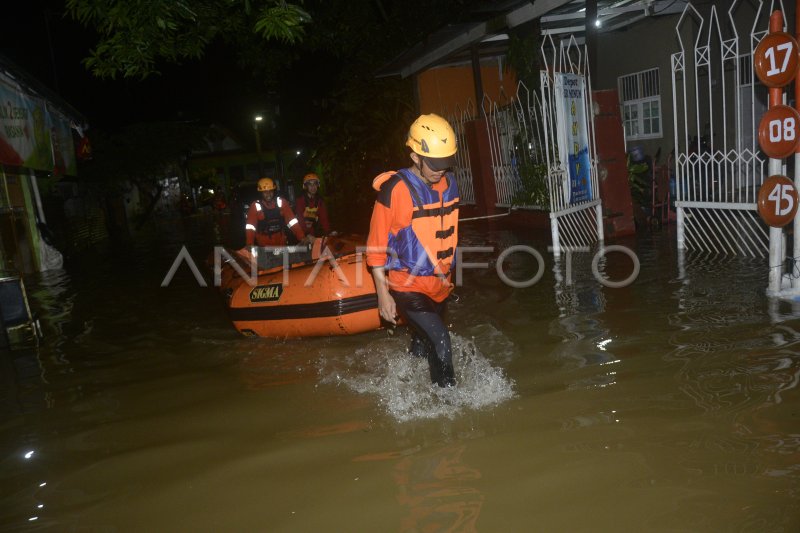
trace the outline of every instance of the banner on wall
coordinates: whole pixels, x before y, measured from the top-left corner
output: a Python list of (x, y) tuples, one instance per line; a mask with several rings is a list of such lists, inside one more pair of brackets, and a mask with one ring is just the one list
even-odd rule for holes
[(82, 136), (80, 139), (77, 151), (77, 157), (81, 160), (88, 160), (92, 159), (92, 149), (91, 144), (87, 136)]
[(564, 193), (570, 204), (581, 203), (592, 199), (589, 147), (589, 140), (586, 111), (586, 86), (584, 76), (568, 73), (559, 73), (555, 77), (557, 122), (559, 138), (558, 144), (560, 160), (567, 164), (567, 171), (568, 181), (564, 183)]
[(59, 114), (50, 111), (48, 114), (50, 116), (53, 166), (53, 173), (56, 175), (70, 175), (75, 176), (77, 173), (77, 160), (73, 140), (73, 135), (69, 120)]
[(26, 95), (10, 85), (0, 82), (0, 163), (62, 174), (76, 175), (77, 171), (72, 134), (69, 121), (58, 113), (49, 111), (44, 100)]

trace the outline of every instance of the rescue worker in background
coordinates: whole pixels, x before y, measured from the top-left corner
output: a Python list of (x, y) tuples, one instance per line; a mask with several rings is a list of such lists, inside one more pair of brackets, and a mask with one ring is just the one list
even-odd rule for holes
[(451, 281), (458, 237), (459, 196), (456, 181), (449, 170), (454, 164), (454, 155), (457, 150), (455, 134), (449, 123), (437, 114), (428, 114), (419, 116), (409, 129), (406, 145), (410, 148), (411, 167), (395, 172), (386, 172), (373, 179), (373, 188), (378, 192), (372, 215), (367, 243), (367, 263), (372, 270), (381, 318), (395, 325), (398, 315), (410, 326), (412, 337), (409, 351), (414, 355), (427, 358), (432, 382), (442, 387), (454, 386), (456, 382), (452, 358), (451, 339), (444, 321), (447, 300), (453, 288)]
[(320, 183), (319, 176), (315, 173), (307, 173), (303, 179), (303, 194), (297, 198), (295, 206), (295, 211), (301, 226), (304, 230), (306, 235), (312, 235), (316, 237), (321, 237), (330, 233), (330, 227), (326, 205), (322, 197), (318, 195)]
[(298, 220), (295, 216), (288, 201), (276, 195), (276, 187), (273, 180), (269, 178), (263, 178), (258, 181), (257, 190), (262, 193), (262, 198), (253, 202), (249, 207), (246, 220), (246, 243), (247, 247), (256, 246), (286, 246), (287, 238), (284, 232), (284, 227), (288, 227), (302, 244), (313, 242), (313, 236), (306, 237), (299, 224)]
[(218, 212), (224, 211), (227, 207), (227, 202), (225, 196), (223, 192), (220, 191), (215, 193), (212, 203), (213, 209)]

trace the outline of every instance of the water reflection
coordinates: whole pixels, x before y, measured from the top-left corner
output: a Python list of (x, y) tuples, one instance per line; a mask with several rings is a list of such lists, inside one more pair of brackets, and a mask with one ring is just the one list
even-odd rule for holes
[[(425, 362), (407, 356), (408, 335), (384, 330), (352, 337), (282, 341), (243, 338), (233, 330), (217, 292), (199, 287), (188, 269), (180, 269), (168, 289), (158, 286), (184, 243), (199, 261), (222, 236), (219, 224), (199, 218), (179, 220), (144, 239), (70, 259), (63, 270), (25, 281), (34, 307), (39, 311), (46, 335), (39, 346), (24, 344), (0, 355), (2, 422), (0, 426), (0, 522), (9, 530), (107, 530), (462, 531), (479, 530), (618, 531), (621, 525), (634, 531), (792, 531), (800, 528), (800, 434), (797, 430), (800, 322), (788, 303), (771, 308), (761, 260), (690, 257), (680, 267), (671, 236), (654, 234), (626, 243), (642, 260), (640, 278), (628, 288), (603, 287), (591, 274), (591, 254), (573, 254), (572, 278), (535, 238), (506, 231), (465, 231), (465, 241), (500, 247), (523, 242), (542, 251), (548, 268), (539, 283), (523, 289), (509, 288), (491, 268), (469, 271), (450, 314), (460, 386), (455, 392), (431, 389)], [(508, 274), (523, 280), (536, 272), (536, 260), (519, 254), (507, 260)], [(627, 265), (611, 256), (598, 267), (612, 279), (625, 278)]]
[[(552, 351), (550, 355), (562, 363), (582, 367), (598, 367), (589, 375), (585, 375), (568, 384), (567, 388), (588, 388), (612, 386), (616, 381), (616, 370), (611, 365), (619, 360), (614, 353), (610, 329), (603, 324), (607, 303), (604, 290), (608, 290), (591, 274), (592, 252), (586, 252), (564, 259), (555, 259), (553, 268), (555, 301), (558, 307), (559, 317), (550, 323), (549, 333), (563, 339), (558, 347)], [(608, 274), (604, 258), (600, 266), (600, 273)]]
[(465, 532), (477, 531), (477, 523), (485, 498), (474, 485), (475, 481), (481, 478), (480, 472), (464, 463), (462, 456), (466, 450), (466, 446), (461, 444), (447, 446), (406, 457), (396, 464), (393, 476), (398, 488), (397, 500), (399, 504), (407, 509), (407, 513), (400, 523), (400, 530), (412, 532), (419, 531)]
[[(670, 324), (676, 328), (669, 341), (675, 348), (664, 358), (679, 365), (676, 377), (680, 389), (704, 414), (701, 418), (728, 429), (727, 433), (707, 433), (697, 438), (697, 443), (720, 454), (714, 461), (687, 457), (684, 461), (685, 467), (712, 477), (749, 479), (758, 478), (787, 478), (794, 481), (787, 494), (796, 498), (800, 470), (797, 466), (800, 453), (798, 434), (785, 425), (787, 413), (782, 405), (787, 397), (795, 396), (800, 373), (800, 353), (797, 348), (798, 332), (789, 324), (772, 325), (765, 319), (772, 304), (764, 295), (765, 279), (763, 261), (740, 258), (719, 258), (687, 257), (680, 283), (674, 294), (678, 309), (670, 315)], [(781, 511), (770, 519), (760, 518), (755, 510), (746, 520), (768, 530), (775, 530), (784, 518)]]
[(475, 428), (481, 425), (480, 415), (474, 414), (463, 420), (442, 423), (431, 421), (415, 426), (400, 424), (394, 426), (400, 448), (387, 451), (373, 452), (356, 456), (351, 460), (357, 464), (387, 464), (391, 467), (387, 473), (393, 482), (392, 497), (400, 507), (401, 515), (396, 527), (399, 531), (408, 532), (432, 531), (463, 532), (479, 531), (479, 519), (487, 498), (480, 487), (484, 477), (478, 466), (466, 460), (472, 442), (486, 437), (486, 432)]

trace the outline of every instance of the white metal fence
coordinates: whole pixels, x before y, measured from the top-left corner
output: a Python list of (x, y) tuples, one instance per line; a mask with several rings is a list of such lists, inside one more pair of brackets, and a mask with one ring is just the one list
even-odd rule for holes
[[(563, 247), (584, 247), (603, 240), (602, 214), (597, 173), (590, 79), (585, 50), (577, 46), (574, 37), (556, 44), (550, 36), (541, 49), (547, 69), (541, 72), (541, 93), (530, 89), (523, 82), (518, 83), (515, 95), (507, 102), (494, 102), (487, 98), (482, 102), (489, 139), (490, 156), (498, 207), (510, 207), (513, 203), (550, 210), (554, 254), (559, 255)], [(456, 173), (464, 203), (475, 203), (467, 144), (464, 134), (465, 124), (477, 119), (471, 103), (466, 110), (446, 115), (456, 131), (460, 147)], [(570, 134), (579, 124), (585, 132), (581, 139), (588, 145), (584, 148), (583, 185), (576, 186), (575, 168), (569, 159), (579, 155), (574, 132)], [(568, 74), (578, 85), (577, 93), (570, 99), (564, 97), (564, 74)], [(522, 190), (534, 193), (527, 197), (517, 197)], [(569, 101), (572, 109), (566, 109)]]
[[(766, 161), (759, 151), (755, 131), (765, 104), (766, 92), (763, 87), (753, 82), (752, 53), (768, 26), (768, 16), (776, 2), (771, 2), (769, 11), (761, 0), (755, 17), (736, 12), (743, 4), (735, 0), (721, 17), (714, 5), (705, 19), (692, 4), (687, 4), (676, 26), (680, 51), (671, 55), (677, 188), (676, 195), (678, 248), (703, 252), (766, 256), (769, 249), (769, 230), (757, 214), (757, 194), (763, 180)], [(752, 25), (744, 33), (749, 39), (740, 55), (740, 35), (736, 26)], [(697, 35), (693, 43), (686, 43), (691, 35)]]
[(528, 206), (545, 208), (546, 195), (536, 198), (515, 198), (523, 188), (523, 178), (532, 181), (536, 179), (536, 168), (543, 168), (546, 164), (541, 101), (536, 92), (528, 89), (523, 82), (519, 82), (514, 97), (505, 105), (491, 101), (488, 97), (484, 99), (492, 167), (495, 180), (498, 207), (509, 207), (518, 199), (516, 203)]
[(463, 111), (460, 107), (456, 107), (454, 114), (446, 115), (456, 134), (458, 150), (456, 154), (456, 164), (453, 171), (457, 181), (461, 203), (467, 205), (475, 205), (475, 196), (473, 182), (473, 176), (470, 161), (470, 152), (465, 133), (465, 124), (474, 119), (475, 113), (474, 106), (470, 100)]
[[(551, 228), (554, 254), (559, 256), (561, 247), (584, 247), (603, 240), (602, 210), (598, 185), (591, 85), (591, 81), (585, 48), (579, 47), (573, 37), (556, 44), (549, 35), (542, 44), (541, 52), (546, 70), (541, 71), (542, 107), (543, 126), (550, 198)], [(587, 165), (583, 196), (576, 195), (575, 164), (569, 158), (577, 155), (579, 146), (575, 142), (575, 131), (584, 127), (588, 153), (585, 160)], [(567, 91), (578, 90), (581, 94), (568, 104)], [(566, 86), (570, 83), (575, 83), (574, 89)]]

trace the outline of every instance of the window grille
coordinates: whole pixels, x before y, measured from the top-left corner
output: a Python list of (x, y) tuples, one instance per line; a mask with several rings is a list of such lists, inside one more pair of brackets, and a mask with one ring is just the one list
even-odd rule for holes
[(662, 137), (661, 107), (659, 69), (655, 68), (619, 77), (618, 86), (621, 101), (623, 126), (627, 140), (649, 139)]

